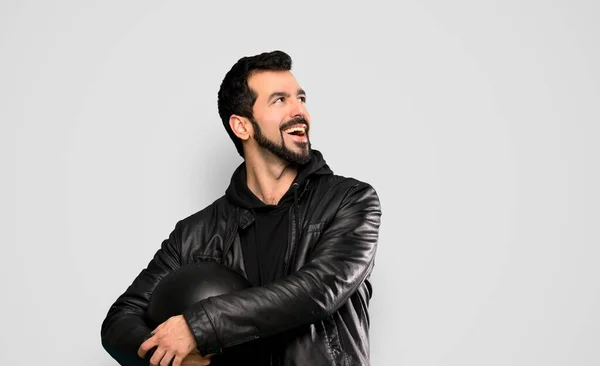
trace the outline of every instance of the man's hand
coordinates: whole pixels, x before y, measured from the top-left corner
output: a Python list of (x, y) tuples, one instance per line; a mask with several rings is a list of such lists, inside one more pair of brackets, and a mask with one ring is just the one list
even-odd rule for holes
[(191, 353), (183, 360), (182, 365), (183, 366), (202, 366), (209, 365), (211, 361), (210, 358), (214, 355), (212, 354), (203, 357), (200, 354), (197, 350)]
[(141, 344), (138, 350), (138, 356), (143, 359), (148, 351), (153, 348), (157, 347), (153, 355), (150, 360), (150, 365), (157, 366), (169, 366), (173, 360), (172, 366), (182, 366), (182, 362), (197, 346), (195, 339), (182, 315), (178, 315), (170, 318), (153, 330), (151, 337)]

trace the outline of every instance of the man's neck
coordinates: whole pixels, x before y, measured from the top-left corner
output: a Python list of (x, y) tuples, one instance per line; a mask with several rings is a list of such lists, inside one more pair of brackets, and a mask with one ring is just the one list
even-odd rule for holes
[(265, 158), (262, 156), (247, 156), (245, 161), (246, 165), (246, 178), (248, 187), (263, 203), (271, 205), (276, 205), (289, 189), (297, 174), (297, 168), (282, 160), (275, 157)]

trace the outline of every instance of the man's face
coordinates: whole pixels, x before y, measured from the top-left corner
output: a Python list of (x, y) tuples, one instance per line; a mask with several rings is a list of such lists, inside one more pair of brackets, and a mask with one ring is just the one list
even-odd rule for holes
[(309, 137), (310, 117), (306, 108), (306, 93), (301, 89), (292, 73), (288, 71), (261, 71), (250, 76), (248, 80), (249, 87), (258, 95), (253, 108), (253, 117), (252, 122), (254, 130), (254, 137), (259, 147), (290, 163), (299, 164), (306, 164), (310, 159), (310, 142)]

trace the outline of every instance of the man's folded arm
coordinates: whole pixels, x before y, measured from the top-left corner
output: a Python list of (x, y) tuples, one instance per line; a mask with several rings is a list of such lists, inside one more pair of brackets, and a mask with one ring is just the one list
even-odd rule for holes
[(374, 189), (368, 184), (360, 183), (344, 198), (333, 220), (327, 226), (304, 266), (294, 273), (264, 286), (251, 288), (234, 293), (214, 297), (198, 302), (186, 310), (183, 314), (195, 337), (198, 347), (201, 352), (228, 347), (255, 339), (275, 334), (300, 325), (313, 323), (327, 317), (339, 309), (371, 273), (374, 263), (379, 231), (381, 212), (379, 199)]

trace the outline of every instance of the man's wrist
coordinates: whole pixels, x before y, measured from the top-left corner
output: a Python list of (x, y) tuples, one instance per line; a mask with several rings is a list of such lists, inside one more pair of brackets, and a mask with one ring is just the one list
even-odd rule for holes
[(214, 353), (222, 353), (221, 345), (209, 316), (201, 302), (195, 304), (190, 308), (184, 311), (182, 315), (192, 334), (196, 341), (196, 346), (201, 355), (204, 355)]

